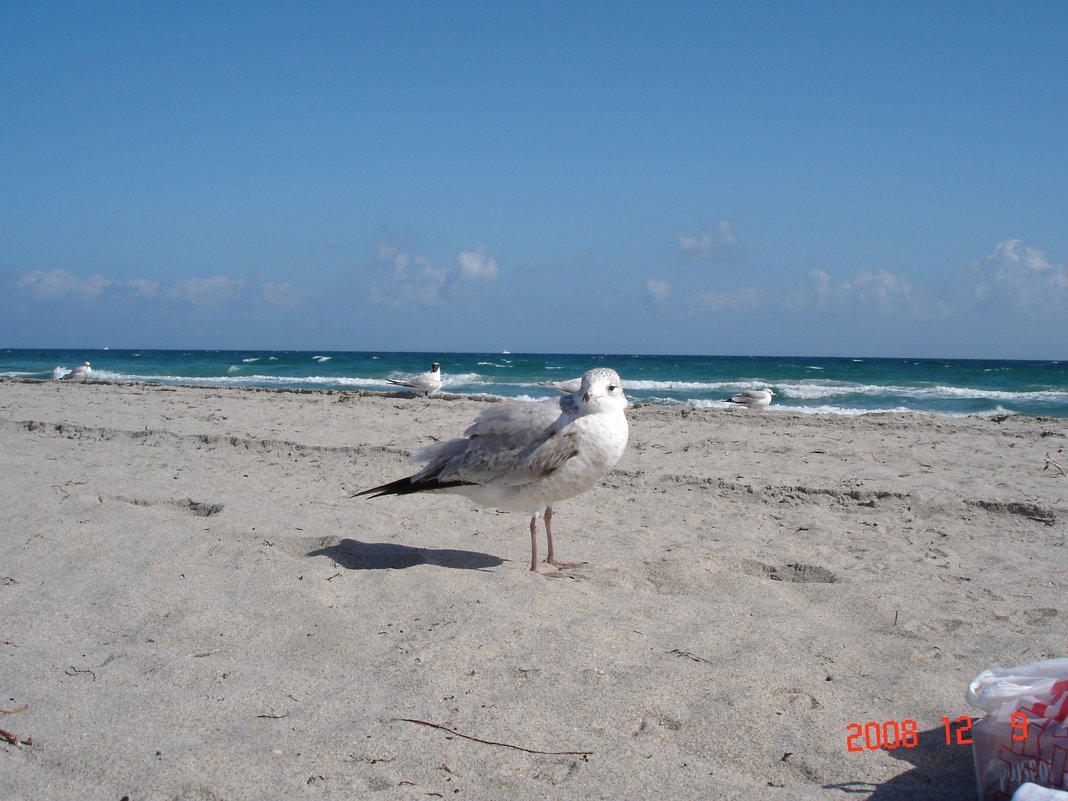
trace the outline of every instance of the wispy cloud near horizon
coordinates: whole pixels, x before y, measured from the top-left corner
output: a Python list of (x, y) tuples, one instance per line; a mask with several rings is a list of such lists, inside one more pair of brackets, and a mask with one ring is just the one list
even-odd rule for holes
[(146, 307), (161, 303), (175, 303), (204, 310), (224, 310), (242, 302), (262, 302), (281, 307), (296, 305), (302, 296), (301, 292), (289, 282), (280, 282), (261, 277), (254, 281), (222, 275), (192, 276), (168, 283), (139, 278), (127, 280), (113, 279), (97, 274), (82, 278), (68, 270), (58, 268), (46, 271), (34, 270), (17, 277), (11, 284), (12, 288), (23, 300), (40, 304), (78, 302), (88, 306), (106, 306), (111, 302), (131, 300)]

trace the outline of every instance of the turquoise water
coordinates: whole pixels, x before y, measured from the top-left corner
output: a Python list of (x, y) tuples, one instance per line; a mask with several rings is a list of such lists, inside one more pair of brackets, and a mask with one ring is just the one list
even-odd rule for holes
[(1068, 418), (1068, 363), (1060, 361), (1017, 361), (631, 355), (384, 353), (317, 351), (0, 350), (0, 377), (48, 379), (87, 360), (93, 364), (93, 377), (102, 380), (243, 387), (390, 390), (385, 379), (428, 370), (432, 360), (442, 363), (444, 392), (526, 398), (554, 395), (537, 382), (573, 378), (594, 366), (612, 366), (622, 375), (628, 397), (635, 403), (724, 407), (723, 398), (743, 389), (771, 387), (778, 396), (769, 410), (784, 409), (813, 413), (856, 414), (884, 411), (908, 411), (953, 415), (1017, 414)]

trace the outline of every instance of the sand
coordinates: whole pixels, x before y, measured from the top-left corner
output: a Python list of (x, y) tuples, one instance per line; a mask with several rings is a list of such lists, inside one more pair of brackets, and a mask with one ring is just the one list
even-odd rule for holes
[[(7, 799), (545, 799), (972, 799), (975, 791), (970, 746), (946, 744), (942, 716), (979, 715), (964, 703), (966, 683), (984, 668), (1067, 655), (1065, 572), (1068, 480), (1045, 456), (1068, 469), (1066, 420), (951, 418), (901, 414), (856, 417), (642, 407), (630, 409), (631, 439), (625, 458), (595, 489), (555, 508), (559, 557), (587, 564), (573, 570), (530, 574), (527, 521), (450, 496), (351, 499), (352, 492), (410, 472), (406, 459), (422, 443), (459, 434), (486, 403), (476, 399), (0, 380), (0, 727), (21, 741), (0, 743), (0, 797)], [(850, 723), (916, 720), (920, 742), (913, 748), (848, 751)]]

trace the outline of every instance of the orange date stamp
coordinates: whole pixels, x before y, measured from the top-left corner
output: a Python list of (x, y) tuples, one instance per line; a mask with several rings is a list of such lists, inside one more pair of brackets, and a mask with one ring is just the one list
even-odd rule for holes
[[(849, 723), (846, 727), (846, 742), (848, 751), (855, 752), (885, 750), (893, 750), (900, 747), (913, 748), (919, 744), (919, 723), (913, 719), (904, 720), (870, 721), (863, 723)], [(941, 720), (945, 731), (945, 745), (966, 745), (974, 743), (970, 733), (975, 720), (969, 716), (964, 715), (953, 719), (943, 716)], [(1026, 712), (1014, 712), (1010, 717), (1012, 731), (1011, 739), (1024, 742), (1028, 737), (1028, 724)]]

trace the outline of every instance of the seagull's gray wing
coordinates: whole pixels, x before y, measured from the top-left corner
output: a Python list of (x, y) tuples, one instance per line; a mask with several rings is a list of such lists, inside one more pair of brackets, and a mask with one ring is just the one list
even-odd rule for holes
[(725, 400), (729, 402), (747, 404), (745, 403), (757, 402), (766, 398), (761, 391), (745, 390), (740, 392)]
[(494, 404), (480, 414), (464, 433), (468, 437), (495, 434), (519, 437), (532, 436), (539, 431), (555, 424), (561, 415), (574, 413), (577, 409), (577, 402), (569, 396), (530, 402), (518, 402)]
[(581, 385), (581, 378), (561, 381), (553, 381), (539, 382), (539, 386), (541, 386), (559, 391), (560, 392), (569, 394), (578, 390)]
[(577, 404), (569, 397), (538, 402), (502, 404), (484, 411), (466, 431), (466, 437), (426, 446), (416, 455), (416, 461), (429, 461), (428, 465), (412, 478), (413, 483), (430, 480), (485, 485), (515, 486), (531, 482), (552, 472), (577, 453), (574, 436), (560, 430), (570, 420)]

